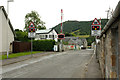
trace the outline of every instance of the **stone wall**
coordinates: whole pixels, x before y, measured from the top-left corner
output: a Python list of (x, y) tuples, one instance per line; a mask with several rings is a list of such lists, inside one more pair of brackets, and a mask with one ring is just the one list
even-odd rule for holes
[(119, 74), (119, 78), (120, 76), (120, 63), (119, 65), (120, 61), (120, 19), (119, 19), (117, 20), (116, 21), (116, 22), (110, 26), (110, 28), (100, 37), (100, 41), (96, 44), (96, 55), (100, 64), (100, 66), (102, 73), (103, 78), (117, 78)]
[[(119, 22), (118, 33), (118, 37), (119, 35), (118, 39), (119, 43), (118, 42), (119, 54), (119, 64), (120, 62), (120, 24)], [(119, 66), (119, 79), (120, 77), (120, 64)]]

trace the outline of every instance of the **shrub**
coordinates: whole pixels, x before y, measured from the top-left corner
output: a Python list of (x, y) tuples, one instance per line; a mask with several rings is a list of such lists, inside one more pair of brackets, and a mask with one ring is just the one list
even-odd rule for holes
[(53, 40), (34, 40), (33, 43), (33, 50), (36, 51), (53, 51), (53, 48), (55, 44), (55, 41)]

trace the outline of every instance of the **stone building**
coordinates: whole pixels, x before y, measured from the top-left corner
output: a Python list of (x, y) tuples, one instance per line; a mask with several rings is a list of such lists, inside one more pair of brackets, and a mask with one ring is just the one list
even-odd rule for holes
[(105, 78), (119, 78), (120, 80), (120, 1), (119, 1), (117, 6), (116, 7), (112, 16), (107, 23), (102, 31), (100, 38), (99, 36), (100, 41), (98, 42), (96, 46), (97, 47), (96, 51), (97, 50), (96, 52), (98, 60), (99, 60), (100, 66), (102, 72), (102, 76)]

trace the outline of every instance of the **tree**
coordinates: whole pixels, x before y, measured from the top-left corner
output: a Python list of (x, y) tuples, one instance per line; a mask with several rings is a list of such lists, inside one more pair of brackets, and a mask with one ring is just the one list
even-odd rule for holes
[(31, 13), (27, 13), (25, 17), (25, 26), (26, 32), (28, 30), (28, 26), (29, 26), (31, 22), (33, 22), (35, 26), (35, 28), (40, 30), (41, 29), (46, 29), (45, 24), (44, 26), (45, 22), (43, 22), (40, 18), (39, 14), (35, 11), (31, 11)]
[(88, 46), (92, 46), (90, 45), (95, 41), (95, 37), (91, 36), (87, 38)]
[(29, 41), (28, 34), (27, 32), (23, 32), (22, 30), (16, 29), (15, 28), (16, 38), (15, 36), (15, 41), (20, 41), (25, 42)]

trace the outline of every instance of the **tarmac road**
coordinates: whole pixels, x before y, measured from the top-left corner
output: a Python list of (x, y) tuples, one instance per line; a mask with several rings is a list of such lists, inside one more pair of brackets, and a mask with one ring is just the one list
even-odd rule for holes
[(70, 50), (72, 51), (60, 52), (62, 53), (53, 54), (41, 57), (39, 57), (28, 60), (17, 63), (4, 66), (3, 67), (3, 73), (2, 77), (5, 78), (83, 78), (85, 64), (89, 61), (92, 56), (93, 52), (93, 50), (75, 50), (77, 51)]

